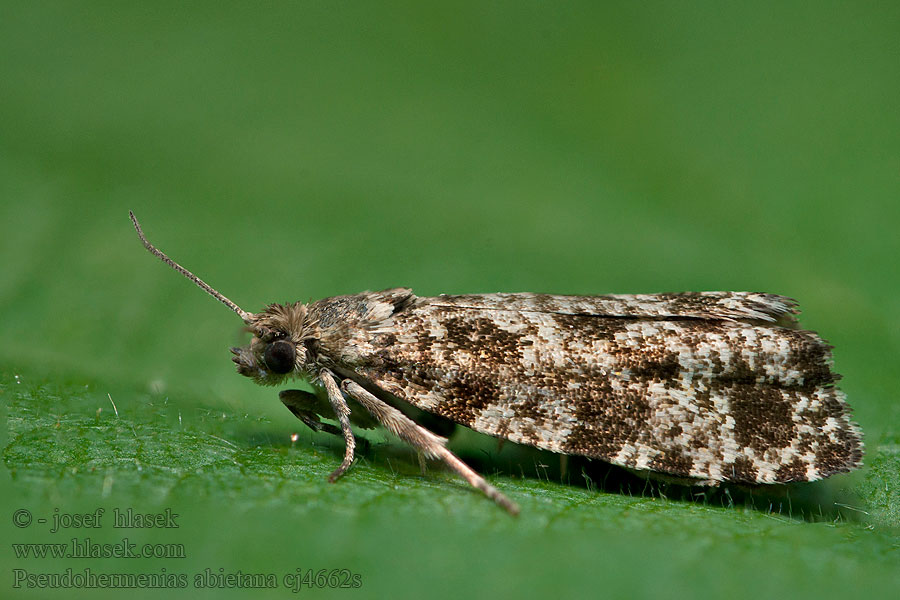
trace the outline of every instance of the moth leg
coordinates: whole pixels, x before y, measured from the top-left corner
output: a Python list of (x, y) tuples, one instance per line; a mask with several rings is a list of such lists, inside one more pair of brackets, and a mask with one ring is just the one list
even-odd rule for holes
[(290, 389), (279, 392), (279, 397), (283, 404), (300, 420), (313, 431), (330, 433), (339, 437), (343, 435), (341, 429), (329, 423), (320, 422), (320, 417), (330, 418), (331, 405), (314, 394), (306, 391)]
[(345, 456), (340, 466), (329, 476), (328, 480), (333, 483), (347, 471), (354, 460), (355, 440), (350, 424), (350, 409), (341, 391), (338, 386), (334, 376), (329, 370), (323, 369), (318, 375), (326, 390), (331, 406), (339, 422), (342, 434), (345, 441)]
[(416, 453), (418, 460), (421, 473), (424, 476), (426, 473), (426, 459), (423, 451), (417, 449)]
[(418, 425), (397, 409), (384, 402), (350, 379), (344, 379), (341, 388), (367, 410), (387, 429), (431, 458), (441, 459), (468, 482), (513, 515), (519, 514), (519, 507), (464, 463), (444, 446), (447, 440)]

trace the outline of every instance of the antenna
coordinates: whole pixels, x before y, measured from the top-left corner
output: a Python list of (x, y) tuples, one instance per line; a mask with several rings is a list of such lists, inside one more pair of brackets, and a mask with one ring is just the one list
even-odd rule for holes
[(129, 215), (136, 230), (143, 244), (149, 252), (189, 279), (201, 288), (239, 315), (246, 324), (250, 324), (252, 320), (252, 314), (245, 311), (238, 306), (233, 302), (192, 273), (174, 261), (147, 240), (137, 219), (131, 210)]

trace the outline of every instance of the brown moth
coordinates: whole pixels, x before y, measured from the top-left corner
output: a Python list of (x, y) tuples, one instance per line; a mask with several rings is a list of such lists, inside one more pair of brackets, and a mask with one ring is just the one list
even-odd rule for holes
[[(135, 216), (129, 213), (144, 247), (239, 315), (253, 336), (248, 346), (231, 349), (238, 372), (263, 385), (279, 385), (297, 377), (309, 381), (319, 394), (287, 389), (279, 394), (283, 403), (310, 428), (342, 435), (347, 445), (343, 461), (328, 479), (335, 482), (353, 463), (355, 442), (351, 425), (367, 428), (378, 423), (429, 457), (442, 460), (467, 481), (514, 515), (518, 507), (446, 448), (446, 439), (417, 424), (398, 408), (407, 404), (489, 435), (559, 453), (598, 458), (617, 465), (707, 485), (723, 483), (768, 484), (817, 480), (861, 466), (862, 436), (836, 383), (829, 346), (814, 333), (797, 328), (795, 301), (773, 294), (738, 292), (696, 292), (643, 295), (566, 296), (525, 293), (417, 297), (406, 287), (334, 297), (311, 303), (272, 304), (256, 314), (247, 312), (166, 256), (146, 239)], [(341, 428), (319, 421), (320, 417), (337, 420)]]

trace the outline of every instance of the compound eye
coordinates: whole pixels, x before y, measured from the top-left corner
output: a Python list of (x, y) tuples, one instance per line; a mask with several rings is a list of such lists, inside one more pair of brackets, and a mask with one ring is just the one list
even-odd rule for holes
[(291, 342), (284, 340), (278, 340), (268, 344), (264, 352), (264, 361), (269, 371), (278, 374), (285, 374), (294, 369), (296, 351), (294, 346)]

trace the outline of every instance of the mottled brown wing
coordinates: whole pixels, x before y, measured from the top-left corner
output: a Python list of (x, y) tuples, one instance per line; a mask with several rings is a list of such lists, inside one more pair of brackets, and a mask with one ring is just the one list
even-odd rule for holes
[(516, 294), (417, 298), (354, 341), (360, 359), (353, 369), (367, 380), (410, 404), (484, 433), (556, 452), (600, 458), (622, 466), (708, 480), (765, 483), (815, 480), (859, 466), (862, 454), (861, 435), (835, 382), (828, 345), (813, 333), (764, 323), (782, 321), (793, 312), (793, 302), (782, 297), (760, 294), (703, 293), (686, 295), (575, 297)]

